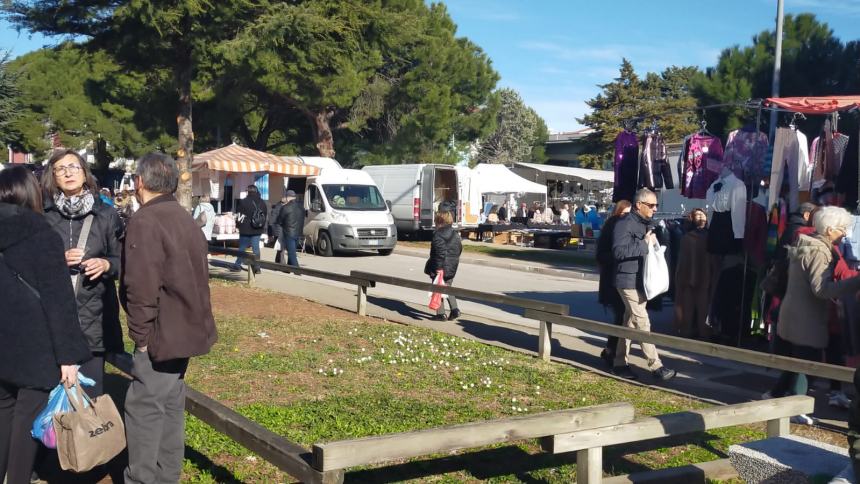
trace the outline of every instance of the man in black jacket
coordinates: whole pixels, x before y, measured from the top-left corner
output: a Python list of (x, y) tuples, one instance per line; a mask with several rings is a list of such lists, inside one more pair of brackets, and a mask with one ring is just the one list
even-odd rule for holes
[(304, 218), (305, 213), (303, 208), (298, 200), (296, 200), (296, 193), (292, 190), (287, 190), (285, 199), (286, 203), (281, 209), (276, 223), (281, 227), (282, 241), (282, 250), (287, 250), (287, 264), (293, 266), (299, 267), (297, 257), (297, 242), (299, 238), (303, 236)]
[[(651, 229), (651, 220), (658, 206), (656, 195), (652, 191), (643, 188), (636, 193), (633, 210), (618, 221), (614, 229), (612, 250), (616, 263), (616, 273), (615, 284), (625, 308), (624, 326), (650, 332), (650, 320), (646, 309), (647, 299), (644, 292), (643, 273), (644, 259), (648, 252), (649, 245), (657, 243), (656, 238)], [(675, 371), (665, 368), (662, 364), (655, 346), (649, 343), (639, 343), (648, 362), (648, 368), (656, 379), (667, 380), (675, 376)], [(627, 363), (630, 347), (630, 340), (619, 338), (614, 361), (613, 373), (626, 379), (637, 379)]]
[[(267, 211), (266, 204), (262, 200), (256, 185), (249, 185), (247, 188), (247, 196), (239, 201), (237, 205), (237, 224), (240, 236), (238, 251), (245, 251), (250, 246), (257, 260), (260, 260), (260, 237), (266, 227)], [(241, 264), (242, 257), (238, 257), (235, 262), (233, 269), (235, 272), (241, 270)], [(254, 262), (253, 268), (254, 274), (260, 274), (260, 267)]]
[(268, 247), (274, 247), (279, 241), (280, 243), (281, 249), (276, 251), (275, 259), (275, 263), (282, 263), (282, 258), (283, 246), (285, 243), (282, 232), (282, 228), (278, 223), (280, 212), (286, 202), (286, 197), (283, 197), (277, 204), (273, 205), (268, 215), (268, 230), (270, 237), (266, 245)]

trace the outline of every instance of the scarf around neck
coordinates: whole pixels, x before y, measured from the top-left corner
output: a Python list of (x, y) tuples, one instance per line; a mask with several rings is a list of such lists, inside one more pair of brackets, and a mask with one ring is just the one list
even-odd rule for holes
[(66, 216), (71, 217), (78, 217), (89, 213), (92, 209), (94, 205), (94, 197), (90, 191), (84, 190), (81, 194), (76, 196), (66, 197), (62, 191), (58, 192), (54, 197), (55, 204), (59, 211)]

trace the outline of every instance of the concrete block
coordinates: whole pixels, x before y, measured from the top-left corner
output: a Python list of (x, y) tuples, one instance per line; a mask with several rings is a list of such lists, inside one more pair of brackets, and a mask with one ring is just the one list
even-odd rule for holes
[(849, 463), (847, 449), (792, 435), (783, 437), (775, 437), (739, 445), (731, 445), (728, 452), (730, 461), (738, 473), (739, 477), (748, 483), (789, 484), (804, 484), (814, 481), (827, 480), (839, 474)]

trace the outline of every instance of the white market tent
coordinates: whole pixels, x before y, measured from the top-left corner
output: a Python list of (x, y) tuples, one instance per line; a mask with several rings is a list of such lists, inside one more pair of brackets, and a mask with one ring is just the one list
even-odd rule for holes
[(481, 194), (506, 194), (510, 193), (521, 194), (530, 193), (541, 194), (545, 199), (547, 192), (547, 186), (530, 181), (516, 174), (503, 165), (497, 164), (479, 164), (473, 168), (473, 175), (479, 182), (479, 190)]
[(614, 182), (614, 172), (610, 171), (589, 169), (574, 167), (559, 166), (538, 164), (533, 163), (517, 162), (516, 166), (537, 170), (545, 173), (549, 173), (561, 175), (565, 175), (582, 179), (588, 181), (598, 181), (612, 183)]

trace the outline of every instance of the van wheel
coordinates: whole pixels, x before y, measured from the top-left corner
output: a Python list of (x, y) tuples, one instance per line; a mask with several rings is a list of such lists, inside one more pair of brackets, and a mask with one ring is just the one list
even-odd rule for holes
[(329, 234), (326, 232), (321, 232), (319, 235), (317, 245), (317, 252), (321, 255), (325, 257), (329, 257), (333, 256), (333, 250), (331, 240)]
[(378, 252), (380, 255), (385, 256), (391, 255), (393, 253), (393, 249), (379, 249)]

